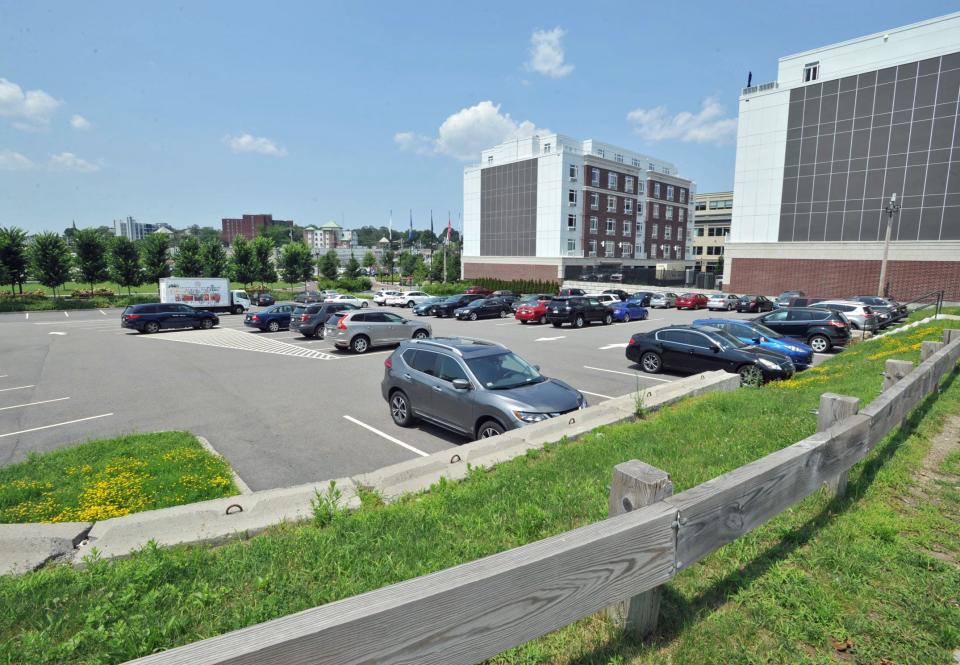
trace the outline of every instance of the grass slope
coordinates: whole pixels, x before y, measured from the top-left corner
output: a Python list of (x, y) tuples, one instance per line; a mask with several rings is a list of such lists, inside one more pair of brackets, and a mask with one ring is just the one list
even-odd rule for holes
[(237, 494), (228, 464), (221, 458), (206, 451), (192, 434), (177, 431), (137, 434), (110, 439), (92, 441), (49, 453), (31, 454), (26, 461), (0, 469), (0, 523), (35, 522), (95, 521), (132, 513)]
[[(123, 562), (93, 562), (83, 571), (59, 565), (20, 578), (0, 578), (0, 662), (116, 662), (260, 622), (491, 554), (604, 518), (612, 466), (634, 457), (669, 471), (678, 492), (814, 433), (819, 394), (828, 391), (858, 396), (866, 402), (880, 393), (882, 365), (887, 357), (916, 359), (921, 339), (939, 339), (944, 322), (852, 348), (789, 383), (694, 398), (636, 423), (607, 427), (573, 444), (552, 446), (454, 484), (442, 483), (429, 493), (383, 507), (370, 495), (354, 514), (336, 513), (319, 525), (285, 526), (253, 539), (220, 547), (148, 548)], [(912, 541), (956, 532), (956, 525), (927, 510), (919, 521), (890, 497), (907, 482), (927, 444), (925, 436), (946, 411), (960, 406), (960, 382), (953, 380), (941, 398), (925, 404), (907, 427), (883, 444), (851, 474), (850, 500), (835, 505), (816, 495), (750, 535), (717, 552), (667, 586), (661, 630), (654, 644), (636, 647), (622, 642), (602, 618), (588, 619), (497, 658), (498, 663), (753, 662), (832, 662), (828, 636), (853, 640), (860, 654), (884, 654), (898, 662), (938, 662), (957, 641), (959, 577), (954, 569), (918, 551)]]

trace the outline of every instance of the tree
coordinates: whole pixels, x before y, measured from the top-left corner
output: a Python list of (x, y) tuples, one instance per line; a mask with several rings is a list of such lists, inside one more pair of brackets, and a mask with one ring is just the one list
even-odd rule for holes
[(200, 242), (196, 237), (190, 236), (186, 236), (179, 242), (178, 252), (175, 258), (175, 264), (174, 269), (175, 275), (183, 277), (198, 277), (203, 275), (203, 262), (201, 256), (201, 246)]
[(29, 260), (26, 244), (27, 235), (25, 231), (17, 227), (0, 228), (0, 263), (3, 267), (4, 279), (3, 283), (11, 284), (11, 292), (14, 293), (14, 285), (18, 285), (20, 294), (23, 294), (23, 284), (26, 280)]
[(147, 283), (158, 282), (162, 278), (169, 277), (172, 271), (168, 261), (169, 241), (165, 234), (154, 233), (149, 235), (140, 242), (144, 279)]
[(109, 269), (111, 277), (119, 286), (128, 288), (128, 295), (133, 287), (143, 284), (143, 273), (139, 253), (135, 244), (124, 236), (114, 237), (109, 249)]
[(424, 282), (428, 274), (428, 269), (422, 256), (420, 255), (416, 255), (413, 267), (411, 273), (413, 277), (414, 283), (421, 284)]
[(438, 282), (443, 281), (445, 251), (442, 249), (433, 253), (431, 260), (429, 275), (431, 281)]
[(377, 260), (375, 254), (371, 251), (367, 251), (363, 258), (362, 263), (364, 267), (369, 269), (377, 265)]
[(359, 262), (351, 253), (351, 256), (347, 263), (345, 267), (345, 271), (344, 275), (346, 278), (353, 279), (359, 276), (360, 268), (361, 267)]
[(202, 244), (210, 240), (216, 240), (222, 244), (222, 234), (220, 230), (209, 227), (201, 227), (197, 225), (193, 225), (187, 228), (188, 234), (196, 238)]
[(202, 242), (200, 250), (200, 260), (202, 267), (202, 276), (214, 278), (227, 277), (229, 261), (223, 245), (219, 239), (211, 238)]
[(231, 271), (233, 280), (239, 282), (245, 286), (256, 280), (258, 275), (256, 263), (252, 246), (242, 235), (236, 235), (232, 244)]
[(332, 280), (337, 278), (340, 263), (337, 254), (334, 250), (330, 250), (318, 260), (318, 266), (322, 275), (328, 279)]
[(70, 273), (71, 261), (69, 249), (66, 242), (61, 235), (50, 231), (35, 235), (29, 251), (31, 269), (42, 285), (52, 288), (56, 298), (57, 294), (57, 289), (70, 279)]
[(98, 230), (91, 228), (86, 229), (74, 230), (73, 241), (76, 263), (81, 281), (89, 284), (92, 292), (95, 283), (105, 281), (109, 276), (107, 261), (107, 246)]
[(394, 270), (395, 260), (395, 255), (392, 250), (388, 250), (384, 252), (381, 262), (381, 264), (386, 273), (392, 275)]
[(269, 237), (259, 236), (252, 241), (251, 246), (253, 254), (255, 272), (256, 274), (255, 279), (259, 281), (262, 287), (267, 283), (271, 283), (277, 281), (277, 272), (273, 262), (273, 256), (275, 249), (273, 241)]
[(281, 251), (281, 270), (283, 280), (288, 283), (305, 282), (313, 276), (313, 261), (309, 247), (304, 242), (296, 242), (285, 245)]
[(279, 248), (289, 243), (302, 241), (303, 235), (303, 228), (296, 226), (291, 227), (283, 225), (268, 225), (261, 228), (259, 232), (259, 237), (265, 237), (271, 240), (275, 247)]
[(408, 251), (404, 251), (400, 253), (398, 261), (401, 274), (407, 276), (412, 275), (416, 266), (418, 256)]

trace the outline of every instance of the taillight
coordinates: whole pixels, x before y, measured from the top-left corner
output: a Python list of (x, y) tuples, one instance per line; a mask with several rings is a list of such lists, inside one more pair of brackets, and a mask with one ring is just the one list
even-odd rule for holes
[(338, 319), (336, 327), (341, 330), (346, 330), (347, 328), (345, 323), (344, 323), (347, 317), (343, 316)]
[(137, 314), (128, 314), (130, 315), (126, 315), (123, 317), (127, 320), (135, 320), (141, 318), (141, 315)]
[(388, 369), (392, 369), (392, 359), (389, 355), (384, 361), (384, 367)]
[(632, 336), (629, 340), (628, 345), (635, 345), (636, 343), (636, 341)]
[(839, 328), (846, 328), (847, 326), (848, 325), (844, 322), (839, 320), (830, 320), (829, 319), (828, 324)]
[(254, 321), (258, 321), (260, 320), (258, 315), (255, 314), (251, 316), (251, 320)]
[(301, 314), (300, 319), (301, 322), (305, 322), (309, 320), (309, 315), (307, 314)]

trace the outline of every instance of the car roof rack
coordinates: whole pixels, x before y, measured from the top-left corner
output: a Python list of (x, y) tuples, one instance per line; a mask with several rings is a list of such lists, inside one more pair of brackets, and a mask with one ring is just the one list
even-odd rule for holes
[(414, 344), (421, 345), (434, 346), (450, 350), (463, 357), (463, 352), (461, 347), (471, 346), (495, 348), (493, 347), (506, 348), (505, 346), (496, 342), (476, 338), (458, 337), (437, 337), (418, 340), (413, 340)]

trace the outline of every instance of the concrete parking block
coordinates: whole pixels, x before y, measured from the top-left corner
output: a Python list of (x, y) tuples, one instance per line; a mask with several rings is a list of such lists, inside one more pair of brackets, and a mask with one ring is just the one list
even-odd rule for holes
[(0, 524), (0, 574), (21, 574), (38, 569), (48, 562), (72, 556), (75, 549), (87, 535), (93, 523), (85, 522), (67, 522), (63, 523)]

